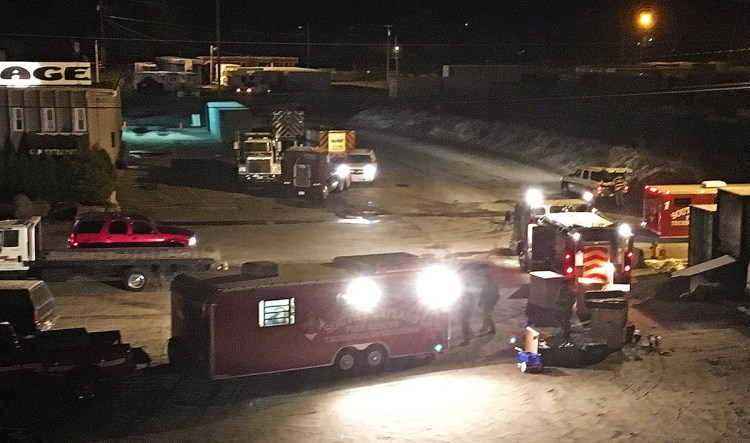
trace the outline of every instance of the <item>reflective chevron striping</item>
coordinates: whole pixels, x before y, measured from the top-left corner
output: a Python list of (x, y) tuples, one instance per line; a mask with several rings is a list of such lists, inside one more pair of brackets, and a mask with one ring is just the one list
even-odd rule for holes
[(295, 111), (285, 110), (283, 111), (276, 111), (272, 114), (271, 125), (274, 131), (274, 135), (279, 138), (296, 138), (304, 136), (304, 112), (300, 111)]
[(583, 277), (597, 280), (606, 283), (609, 278), (605, 267), (609, 260), (609, 248), (606, 246), (590, 246), (584, 247), (583, 254)]

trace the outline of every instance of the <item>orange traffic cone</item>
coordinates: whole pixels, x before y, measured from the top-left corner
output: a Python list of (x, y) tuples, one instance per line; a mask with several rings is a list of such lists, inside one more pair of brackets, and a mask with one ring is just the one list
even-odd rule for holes
[(182, 129), (183, 128), (183, 124), (181, 121), (179, 124), (179, 128)]

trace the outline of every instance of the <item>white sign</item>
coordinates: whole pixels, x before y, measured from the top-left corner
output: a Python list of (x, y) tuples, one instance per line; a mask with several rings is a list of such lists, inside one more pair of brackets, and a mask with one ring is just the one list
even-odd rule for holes
[(0, 86), (35, 86), (58, 85), (92, 85), (91, 64), (79, 62), (21, 62), (8, 61), (0, 63)]

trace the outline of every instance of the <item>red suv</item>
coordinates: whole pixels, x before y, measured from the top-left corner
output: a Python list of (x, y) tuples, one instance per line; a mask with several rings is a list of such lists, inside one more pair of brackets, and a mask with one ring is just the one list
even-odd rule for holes
[(122, 247), (145, 246), (153, 247), (158, 246), (185, 247), (196, 245), (196, 238), (192, 231), (178, 227), (160, 225), (144, 216), (135, 214), (113, 213), (95, 213), (80, 216), (76, 218), (68, 240), (70, 247), (78, 248), (87, 247)]

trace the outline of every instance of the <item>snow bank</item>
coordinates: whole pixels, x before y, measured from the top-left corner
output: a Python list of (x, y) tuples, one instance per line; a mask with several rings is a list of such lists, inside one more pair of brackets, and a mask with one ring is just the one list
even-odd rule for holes
[(698, 167), (681, 160), (662, 157), (627, 146), (617, 146), (591, 139), (556, 134), (540, 129), (513, 124), (488, 122), (450, 115), (443, 115), (411, 110), (386, 107), (377, 107), (365, 110), (353, 117), (352, 124), (356, 127), (385, 130), (423, 140), (459, 146), (464, 149), (494, 153), (563, 174), (571, 172), (580, 166), (591, 165), (626, 167), (632, 168), (631, 183), (696, 183), (702, 180), (703, 173)]

